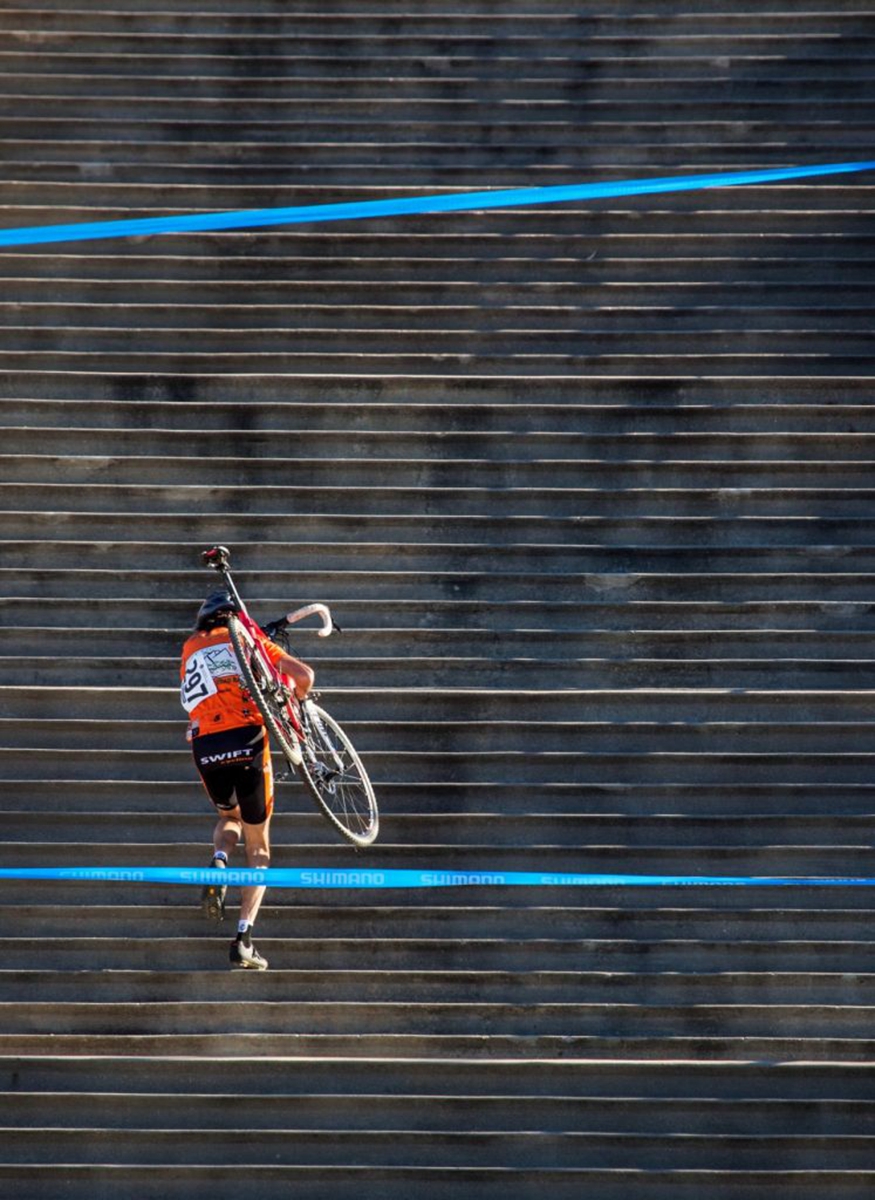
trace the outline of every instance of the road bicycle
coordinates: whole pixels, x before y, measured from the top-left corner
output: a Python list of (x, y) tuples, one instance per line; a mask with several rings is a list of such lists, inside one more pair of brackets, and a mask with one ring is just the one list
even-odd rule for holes
[(202, 552), (202, 562), (219, 573), (240, 610), (228, 616), (228, 627), (231, 643), (240, 668), (241, 680), (257, 705), (274, 746), (282, 753), (290, 771), (298, 774), (323, 815), (341, 835), (359, 847), (371, 844), (378, 835), (379, 819), (377, 803), (369, 777), (349, 737), (325, 709), (316, 704), (312, 695), (303, 701), (297, 699), (292, 681), (274, 667), (263, 646), (267, 638), (289, 653), (288, 627), (312, 615), (318, 615), (323, 623), (316, 636), (325, 637), (339, 630), (326, 604), (309, 604), (260, 627), (249, 615), (230, 573), (230, 553), (225, 546), (214, 546)]

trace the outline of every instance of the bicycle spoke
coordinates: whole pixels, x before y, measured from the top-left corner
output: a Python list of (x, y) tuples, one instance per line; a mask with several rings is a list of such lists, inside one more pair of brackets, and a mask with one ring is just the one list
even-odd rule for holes
[(378, 823), (376, 803), (368, 777), (351, 743), (333, 718), (311, 702), (304, 707), (304, 722), (307, 740), (302, 768), (306, 780), (329, 819), (349, 838), (359, 844), (367, 844), (375, 839)]

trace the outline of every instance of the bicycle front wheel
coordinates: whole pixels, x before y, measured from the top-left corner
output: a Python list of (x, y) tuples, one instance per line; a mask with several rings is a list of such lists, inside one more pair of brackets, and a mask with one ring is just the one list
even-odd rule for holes
[(301, 763), (297, 768), (313, 798), (328, 820), (346, 839), (359, 846), (370, 845), (378, 835), (379, 821), (377, 803), (369, 777), (352, 743), (340, 726), (330, 715), (310, 699), (301, 704), (301, 717), (304, 734)]

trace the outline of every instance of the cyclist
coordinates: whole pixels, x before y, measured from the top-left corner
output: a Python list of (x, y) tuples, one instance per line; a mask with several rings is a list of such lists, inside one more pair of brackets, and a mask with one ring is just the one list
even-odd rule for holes
[[(214, 854), (210, 866), (224, 869), (241, 836), (244, 841), (247, 865), (257, 870), (270, 866), (269, 826), (273, 808), (273, 779), (268, 739), (262, 716), (242, 681), (227, 626), (227, 614), (241, 610), (230, 590), (222, 589), (212, 592), (199, 608), (195, 629), (182, 648), (180, 699), (189, 716), (187, 739), (191, 742), (194, 760), (209, 797), (219, 814), (213, 837)], [(229, 947), (232, 968), (266, 969), (269, 964), (252, 943), (252, 931), (265, 891), (265, 886), (243, 887), (237, 938)], [(265, 651), (276, 668), (291, 678), (298, 698), (304, 699), (314, 683), (313, 669), (265, 639)], [(205, 885), (202, 894), (202, 909), (209, 918), (222, 921), (225, 910), (226, 885)]]

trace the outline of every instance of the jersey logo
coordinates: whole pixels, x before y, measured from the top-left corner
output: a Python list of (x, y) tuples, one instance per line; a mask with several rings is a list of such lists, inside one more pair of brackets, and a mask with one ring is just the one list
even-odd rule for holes
[(207, 647), (200, 652), (212, 677), (216, 678), (229, 675), (239, 675), (239, 669), (236, 656), (230, 643), (222, 643), (215, 646)]
[(210, 755), (205, 755), (200, 759), (201, 765), (218, 764), (243, 757), (252, 758), (252, 752), (245, 748), (237, 750), (228, 751)]
[(180, 688), (180, 701), (186, 712), (190, 713), (203, 701), (217, 693), (216, 679), (239, 674), (239, 667), (230, 642), (201, 649), (191, 654), (186, 661)]

